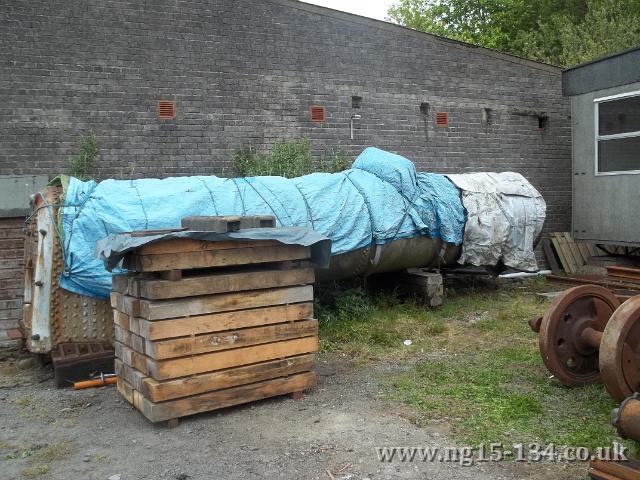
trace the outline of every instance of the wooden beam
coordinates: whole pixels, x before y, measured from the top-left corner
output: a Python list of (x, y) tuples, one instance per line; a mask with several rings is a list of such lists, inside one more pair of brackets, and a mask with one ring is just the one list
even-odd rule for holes
[(186, 277), (176, 281), (153, 279), (134, 279), (129, 286), (130, 291), (125, 293), (138, 297), (143, 297), (149, 299), (168, 299), (220, 293), (224, 293), (296, 285), (311, 284), (315, 281), (314, 268), (298, 268), (289, 270), (270, 269), (266, 270), (243, 271), (231, 273), (209, 274)]
[(190, 317), (151, 321), (139, 318), (132, 318), (130, 323), (133, 327), (131, 330), (149, 340), (156, 340), (224, 331), (236, 328), (244, 328), (313, 318), (313, 304), (308, 302), (294, 304), (250, 309), (202, 315)]
[(137, 352), (147, 355), (144, 338), (129, 331), (123, 329), (116, 324), (114, 327), (114, 336), (116, 341), (121, 343), (132, 349)]
[(302, 338), (215, 352), (167, 360), (153, 360), (144, 356), (144, 367), (138, 368), (141, 362), (138, 354), (133, 356), (133, 366), (145, 374), (145, 368), (151, 377), (157, 380), (163, 380), (239, 366), (271, 360), (316, 352), (318, 348), (318, 341), (317, 336)]
[(114, 324), (122, 328), (122, 329), (130, 331), (131, 329), (130, 320), (130, 316), (125, 313), (119, 311), (113, 308), (113, 314)]
[[(153, 341), (147, 340), (140, 351), (138, 346), (134, 344), (133, 348), (156, 360), (160, 360), (181, 357), (248, 346), (268, 343), (310, 336), (317, 335), (317, 320), (311, 319), (250, 328), (231, 330), (216, 333), (200, 335), (193, 337), (184, 337), (165, 340)], [(133, 338), (131, 339), (135, 344), (136, 338), (142, 338), (129, 333)]]
[(206, 373), (193, 376), (160, 382), (145, 376), (140, 384), (143, 396), (153, 402), (160, 402), (242, 385), (258, 382), (312, 370), (315, 364), (315, 354), (304, 355), (222, 370), (218, 372)]
[(123, 398), (132, 405), (134, 405), (134, 390), (132, 386), (124, 379), (120, 376), (118, 376), (117, 381), (117, 389)]
[(147, 364), (148, 358), (120, 342), (115, 341), (114, 344), (116, 358), (120, 359), (124, 363), (132, 367), (147, 376), (149, 375), (149, 370)]
[(118, 376), (122, 378), (128, 383), (135, 389), (139, 391), (142, 391), (144, 387), (144, 380), (150, 378), (145, 375), (134, 368), (122, 362), (120, 359), (116, 358), (115, 361), (116, 372)]
[(223, 250), (243, 248), (251, 248), (277, 246), (283, 244), (275, 240), (246, 240), (214, 241), (198, 240), (186, 238), (176, 239), (166, 240), (144, 245), (139, 249), (140, 255), (150, 255), (161, 254), (190, 252), (210, 250)]
[(112, 291), (110, 294), (110, 303), (112, 308), (131, 316), (139, 316), (140, 312), (140, 302), (138, 298), (133, 297), (124, 295), (120, 293)]
[(219, 250), (211, 250), (151, 255), (131, 255), (129, 259), (125, 258), (127, 266), (139, 272), (147, 272), (186, 269), (192, 269), (253, 264), (310, 258), (310, 247), (287, 245), (279, 245), (270, 247), (254, 247)]
[(115, 308), (133, 316), (138, 316), (148, 320), (158, 320), (191, 316), (269, 306), (308, 302), (313, 301), (313, 287), (309, 285), (270, 289), (254, 290), (242, 292), (218, 294), (168, 300), (141, 300), (112, 292), (112, 297), (116, 296)]
[(302, 391), (314, 387), (316, 382), (315, 373), (307, 372), (287, 377), (264, 381), (227, 389), (210, 392), (160, 403), (156, 403), (140, 396), (140, 405), (135, 405), (151, 422), (157, 422), (222, 408), (298, 391)]

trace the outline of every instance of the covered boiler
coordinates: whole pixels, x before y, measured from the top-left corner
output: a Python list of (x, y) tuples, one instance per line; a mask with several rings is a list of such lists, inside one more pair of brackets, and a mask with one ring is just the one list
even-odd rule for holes
[(222, 178), (210, 176), (131, 180), (82, 181), (66, 177), (34, 196), (29, 242), (25, 264), (30, 271), (25, 277), (24, 325), (27, 335), (27, 345), (30, 351), (44, 353), (60, 342), (103, 341), (112, 337), (111, 315), (106, 301), (111, 285), (111, 276), (95, 253), (96, 243), (111, 234), (139, 230), (178, 228), (182, 217), (228, 215), (274, 215), (278, 226), (309, 228), (332, 240), (329, 269), (317, 270), (320, 279), (355, 277), (416, 267), (437, 268), (459, 264), (482, 266), (502, 265), (525, 271), (537, 270), (533, 246), (541, 232), (545, 216), (545, 204), (541, 196), (527, 180), (517, 173), (482, 173), (445, 176), (418, 172), (408, 159), (369, 147), (355, 161), (351, 169), (334, 174), (316, 173), (292, 179), (278, 177)]

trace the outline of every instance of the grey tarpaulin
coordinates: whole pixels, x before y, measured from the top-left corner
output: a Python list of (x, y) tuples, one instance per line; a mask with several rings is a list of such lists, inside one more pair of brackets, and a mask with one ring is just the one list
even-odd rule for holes
[(261, 240), (275, 240), (284, 244), (291, 245), (311, 246), (312, 261), (321, 267), (326, 268), (329, 264), (331, 252), (331, 239), (305, 228), (283, 228), (255, 228), (226, 233), (221, 233), (194, 231), (187, 230), (154, 235), (134, 237), (127, 233), (117, 234), (112, 234), (98, 241), (95, 252), (96, 257), (103, 259), (107, 270), (112, 271), (118, 264), (125, 254), (144, 245), (166, 240), (185, 238), (196, 240), (217, 241), (223, 241), (236, 240), (240, 241)]
[(519, 270), (530, 271), (538, 271), (534, 250), (535, 242), (541, 233), (546, 213), (546, 204), (540, 193), (520, 174), (512, 172), (502, 173), (482, 173), (451, 175), (446, 176), (461, 190), (462, 202), (467, 212), (467, 220), (463, 237), (462, 252), (459, 263), (479, 266), (494, 265), (501, 259), (506, 266)]

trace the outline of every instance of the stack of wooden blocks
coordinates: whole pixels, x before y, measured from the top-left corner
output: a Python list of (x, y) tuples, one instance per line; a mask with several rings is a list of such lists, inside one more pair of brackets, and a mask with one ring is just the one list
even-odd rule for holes
[(136, 274), (114, 277), (111, 298), (116, 329), (116, 368), (119, 392), (152, 422), (167, 421), (174, 426), (180, 417), (285, 394), (297, 397), (315, 385), (314, 362), (318, 345), (317, 322), (313, 317), (313, 293), (314, 271), (309, 261), (310, 247), (281, 244), (276, 241), (204, 241), (181, 238), (148, 244), (127, 255), (124, 260), (126, 267)]

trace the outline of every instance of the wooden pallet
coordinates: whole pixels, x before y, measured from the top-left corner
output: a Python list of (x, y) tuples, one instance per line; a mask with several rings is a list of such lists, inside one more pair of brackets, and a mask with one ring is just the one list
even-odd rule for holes
[(114, 310), (116, 365), (119, 393), (152, 422), (169, 421), (173, 425), (181, 417), (279, 395), (290, 394), (296, 397), (315, 385), (314, 363), (318, 347), (317, 322), (313, 317), (313, 269), (308, 262), (310, 251), (307, 247), (289, 246), (270, 241), (208, 242), (174, 239), (145, 246), (128, 256), (126, 263), (138, 269), (136, 275), (114, 276), (111, 303)]
[(576, 274), (582, 267), (588, 263), (591, 257), (598, 256), (602, 254), (592, 243), (576, 242), (569, 232), (553, 232), (549, 234), (549, 241), (543, 240), (542, 245), (553, 272), (556, 273), (560, 266), (567, 274)]

